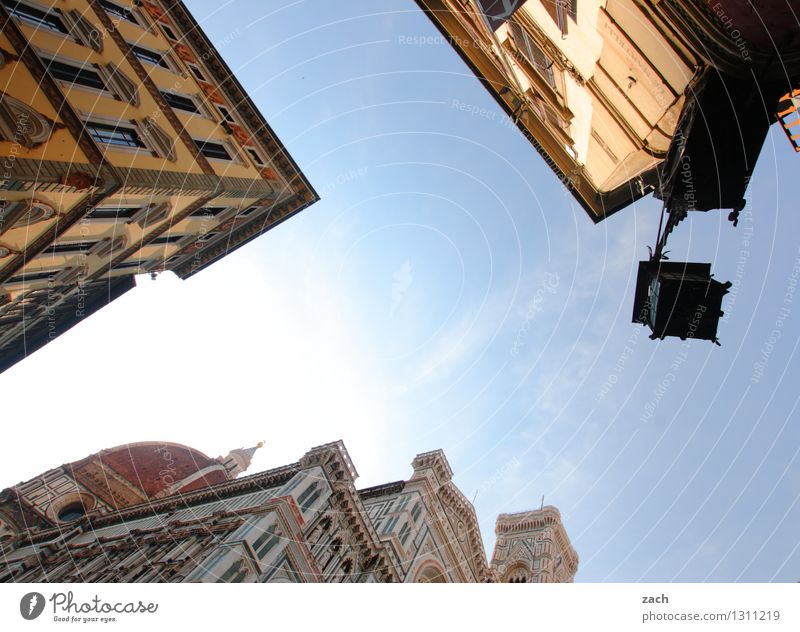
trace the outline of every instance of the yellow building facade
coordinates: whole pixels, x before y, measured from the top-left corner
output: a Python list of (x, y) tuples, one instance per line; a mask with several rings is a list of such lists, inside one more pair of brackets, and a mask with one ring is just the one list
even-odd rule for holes
[[(788, 103), (800, 76), (800, 33), (789, 3), (771, 3), (757, 9), (735, 0), (416, 0), (420, 6), (595, 223), (651, 192), (679, 211), (684, 191), (675, 181), (675, 169), (682, 156), (691, 154), (698, 182), (719, 180), (721, 190), (698, 191), (694, 210), (741, 208), (743, 195), (769, 125), (775, 122), (782, 94), (786, 115), (796, 110)], [(750, 104), (750, 96), (762, 92), (765, 101)]]
[(182, 2), (133, 0), (6, 0), (0, 4), (0, 151), (3, 160), (0, 178), (0, 370), (4, 370), (135, 285), (134, 275), (170, 270), (185, 279), (316, 201), (319, 197)]

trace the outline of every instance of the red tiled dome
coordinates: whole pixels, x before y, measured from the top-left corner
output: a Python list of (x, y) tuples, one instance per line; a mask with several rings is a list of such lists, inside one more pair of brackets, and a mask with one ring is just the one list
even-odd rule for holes
[(112, 506), (120, 507), (127, 506), (180, 491), (185, 491), (219, 483), (228, 479), (224, 466), (218, 461), (193, 448), (179, 444), (164, 442), (138, 442), (104, 450), (68, 466), (76, 480), (88, 487)]

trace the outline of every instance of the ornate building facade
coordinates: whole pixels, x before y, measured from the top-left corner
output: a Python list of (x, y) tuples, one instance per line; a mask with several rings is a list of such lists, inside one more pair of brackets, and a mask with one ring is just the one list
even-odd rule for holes
[(170, 270), (185, 279), (318, 200), (317, 194), (184, 5), (179, 0), (1, 0), (0, 5), (0, 269), (0, 372), (136, 285), (133, 275)]
[(0, 581), (105, 582), (512, 582), (572, 582), (579, 559), (568, 538), (557, 509), (547, 506), (535, 511), (498, 516), (497, 542), (489, 564), (474, 508), (452, 481), (453, 472), (442, 450), (416, 455), (410, 479), (363, 489), (354, 487), (358, 474), (342, 442), (315, 447), (295, 463), (243, 477), (256, 448), (234, 450), (226, 457), (210, 458), (196, 450), (176, 444), (139, 443), (106, 450), (0, 492)]
[[(800, 28), (796, 20), (797, 3), (782, 0), (747, 3), (730, 0), (416, 0), (422, 8), (595, 223), (652, 191), (672, 210), (741, 209), (745, 190), (770, 124), (780, 120), (796, 149), (800, 149), (797, 96), (800, 88)], [(694, 186), (689, 197), (680, 167), (691, 159)]]

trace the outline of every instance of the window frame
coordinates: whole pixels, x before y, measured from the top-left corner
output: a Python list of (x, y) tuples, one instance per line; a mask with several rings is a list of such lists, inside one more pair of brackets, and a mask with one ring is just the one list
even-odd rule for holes
[(159, 22), (158, 25), (165, 36), (169, 41), (176, 42), (180, 42), (180, 40), (175, 32), (174, 28), (170, 25), (166, 24), (162, 22)]
[(248, 207), (238, 212), (236, 216), (238, 218), (244, 218), (251, 217), (255, 213), (265, 207), (255, 206), (248, 206)]
[[(131, 220), (134, 216), (142, 210), (143, 206), (113, 205), (95, 206), (90, 212), (85, 215), (82, 219), (86, 221), (95, 222), (115, 222), (122, 221), (122, 223), (126, 223)], [(127, 216), (117, 213), (112, 217), (92, 217), (91, 215), (97, 211), (111, 210), (112, 208), (118, 211), (124, 209), (130, 211), (130, 215)]]
[(547, 52), (528, 32), (524, 25), (519, 23), (512, 19), (508, 21), (509, 31), (516, 46), (527, 63), (548, 86), (557, 94), (559, 93), (556, 71), (558, 68), (555, 62)]
[(28, 285), (39, 282), (49, 280), (50, 277), (54, 277), (65, 268), (60, 267), (51, 268), (47, 268), (39, 270), (31, 271), (27, 273), (24, 270), (18, 274), (9, 278), (4, 284), (9, 284)]
[[(230, 206), (204, 206), (199, 208), (192, 212), (188, 217), (198, 219), (211, 218), (216, 218), (230, 208)], [(215, 213), (205, 213), (201, 212), (209, 208), (218, 209)]]
[(266, 167), (268, 165), (267, 161), (263, 157), (259, 150), (255, 147), (249, 145), (244, 147), (245, 151), (249, 156), (254, 165), (260, 168)]
[(109, 272), (113, 272), (118, 271), (136, 269), (143, 269), (148, 263), (145, 259), (145, 261), (140, 260), (138, 261), (124, 261), (114, 265)]
[[(127, 7), (111, 0), (98, 0), (98, 2), (107, 15), (114, 21), (113, 18), (118, 18), (130, 24), (132, 24), (140, 28), (147, 29), (146, 24), (144, 24), (140, 13), (136, 11), (134, 7)], [(122, 13), (126, 13), (134, 18), (133, 20), (126, 18)], [(120, 11), (118, 12), (111, 9), (107, 5), (118, 8)]]
[[(47, 71), (62, 87), (70, 89), (72, 88), (114, 98), (119, 98), (109, 87), (98, 69), (97, 64), (84, 62), (53, 53), (49, 51), (45, 52), (37, 48), (36, 51)], [(79, 71), (87, 70), (97, 76), (103, 88), (92, 86), (57, 77), (51, 70), (53, 63), (69, 67)]]
[[(193, 138), (192, 139), (200, 153), (208, 160), (224, 163), (234, 163), (241, 164), (241, 161), (235, 148), (228, 142), (221, 139), (212, 138), (204, 139)], [(228, 158), (224, 158), (216, 156), (210, 156), (203, 151), (203, 148), (210, 144), (217, 145), (223, 148), (228, 156)]]
[[(146, 152), (151, 154), (156, 155), (152, 148), (148, 146), (144, 137), (139, 131), (135, 121), (121, 121), (113, 122), (101, 119), (92, 118), (84, 121), (84, 125), (88, 134), (97, 145), (105, 149), (116, 150), (138, 153)], [(100, 140), (93, 134), (91, 128), (93, 126), (98, 126), (114, 132), (122, 130), (133, 132), (140, 145), (110, 143)]]
[[(102, 151), (111, 150), (143, 155), (149, 155), (155, 158), (167, 159), (159, 153), (158, 148), (153, 145), (147, 137), (147, 134), (141, 131), (139, 125), (139, 121), (131, 119), (116, 119), (109, 117), (96, 115), (92, 113), (83, 111), (78, 111), (81, 117), (85, 128), (94, 142), (100, 147)], [(88, 127), (95, 124), (105, 126), (114, 126), (135, 131), (139, 139), (145, 146), (139, 147), (113, 144), (107, 144), (99, 142), (92, 136)]]
[(160, 235), (149, 241), (144, 247), (164, 245), (164, 246), (175, 245), (187, 236), (186, 232), (177, 234)]
[(50, 245), (47, 249), (42, 252), (42, 256), (54, 256), (89, 255), (92, 248), (94, 248), (101, 240), (96, 238), (92, 240), (81, 240), (61, 242), (56, 242)]
[(214, 239), (219, 236), (220, 232), (218, 231), (208, 231), (208, 232), (197, 235), (196, 243), (206, 245)]
[(201, 81), (208, 84), (208, 80), (206, 74), (202, 68), (196, 64), (189, 62), (185, 62), (191, 73), (196, 80)]
[(63, 28), (63, 30), (39, 19), (22, 14), (15, 13), (13, 9), (8, 6), (12, 0), (8, 2), (3, 1), (3, 5), (11, 17), (32, 27), (36, 30), (42, 29), (46, 32), (52, 32), (71, 39), (75, 39), (71, 36), (69, 25), (64, 21), (63, 14), (59, 8), (55, 7), (41, 5), (37, 2), (32, 2), (28, 0), (24, 2), (16, 2), (15, 8), (21, 6), (43, 13), (45, 18), (49, 15), (54, 16)]
[(231, 111), (231, 110), (227, 105), (215, 104), (215, 106), (221, 117), (223, 121), (229, 123), (238, 124), (238, 122)]
[[(128, 47), (139, 62), (146, 68), (159, 68), (166, 71), (174, 73), (179, 73), (178, 68), (168, 51), (155, 50), (151, 48), (138, 44), (127, 42)], [(158, 56), (163, 63), (153, 62), (145, 53), (150, 53)], [(145, 55), (141, 56), (142, 51)]]
[[(210, 118), (203, 102), (199, 95), (195, 95), (178, 92), (179, 91), (159, 88), (159, 92), (170, 107), (170, 108), (179, 113), (190, 116), (200, 116), (204, 118)], [(167, 95), (181, 98), (191, 102), (195, 109), (193, 110), (188, 110), (184, 108), (177, 107), (170, 102)]]

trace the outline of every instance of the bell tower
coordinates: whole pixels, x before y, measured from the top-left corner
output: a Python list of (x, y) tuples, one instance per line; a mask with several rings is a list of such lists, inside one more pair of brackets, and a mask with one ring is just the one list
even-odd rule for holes
[(507, 583), (571, 583), (578, 568), (579, 557), (571, 544), (560, 517), (560, 513), (554, 506), (545, 506), (538, 510), (512, 514), (502, 514), (496, 519), (496, 534), (497, 538), (490, 566), (498, 582)]

